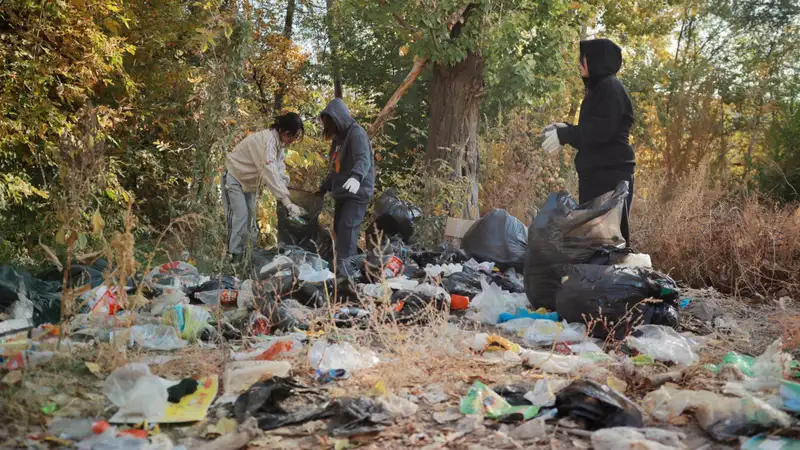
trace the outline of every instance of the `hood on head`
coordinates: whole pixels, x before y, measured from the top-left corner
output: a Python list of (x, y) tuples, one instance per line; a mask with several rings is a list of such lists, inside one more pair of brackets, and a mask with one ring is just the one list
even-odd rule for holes
[(585, 40), (580, 42), (580, 54), (581, 60), (586, 56), (589, 73), (589, 78), (593, 80), (600, 80), (610, 75), (614, 75), (620, 70), (622, 63), (622, 52), (620, 47), (612, 41), (608, 39), (596, 39), (592, 40)]
[(343, 133), (350, 128), (350, 127), (355, 121), (351, 116), (348, 108), (344, 102), (339, 98), (332, 99), (322, 112), (321, 115), (327, 115), (332, 119), (337, 128), (337, 133)]

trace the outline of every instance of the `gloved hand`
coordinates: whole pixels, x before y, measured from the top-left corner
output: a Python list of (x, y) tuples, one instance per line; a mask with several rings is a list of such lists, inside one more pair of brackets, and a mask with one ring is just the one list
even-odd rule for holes
[(282, 203), (287, 209), (290, 217), (295, 218), (305, 215), (307, 212), (301, 207), (293, 203), (287, 197)]
[(356, 194), (358, 191), (360, 187), (360, 182), (354, 178), (350, 178), (344, 183), (343, 188), (352, 194)]
[(556, 128), (554, 127), (553, 129), (544, 132), (545, 139), (542, 145), (542, 148), (545, 152), (550, 153), (560, 150), (562, 146), (561, 145)]
[(543, 129), (542, 132), (543, 134), (549, 131), (559, 128), (565, 128), (569, 126), (565, 123), (561, 122), (559, 123), (554, 123), (550, 124)]

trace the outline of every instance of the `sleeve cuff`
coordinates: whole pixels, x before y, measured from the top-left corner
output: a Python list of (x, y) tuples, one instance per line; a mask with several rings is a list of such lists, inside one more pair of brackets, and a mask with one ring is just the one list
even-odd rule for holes
[(357, 180), (360, 184), (362, 182), (363, 176), (359, 174), (355, 173), (351, 173), (351, 178), (353, 178)]

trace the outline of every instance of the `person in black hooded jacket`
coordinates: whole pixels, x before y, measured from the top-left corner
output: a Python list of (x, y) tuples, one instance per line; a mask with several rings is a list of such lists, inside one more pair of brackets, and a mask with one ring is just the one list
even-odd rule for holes
[(341, 267), (341, 261), (357, 252), (357, 246), (360, 229), (370, 200), (374, 192), (374, 181), (375, 175), (374, 158), (369, 138), (366, 132), (351, 116), (349, 110), (344, 102), (338, 98), (331, 101), (321, 113), (324, 137), (331, 140), (329, 159), (330, 166), (328, 175), (319, 189), (323, 193), (330, 192), (335, 201), (334, 224), (336, 258)]
[(629, 182), (629, 194), (625, 202), (621, 227), (622, 237), (630, 245), (629, 217), (633, 196), (635, 161), (635, 153), (629, 141), (630, 129), (634, 121), (632, 103), (623, 85), (616, 76), (622, 65), (622, 53), (620, 47), (609, 39), (581, 40), (579, 65), (585, 88), (585, 94), (581, 107), (578, 124), (558, 123), (550, 125), (544, 129), (545, 140), (542, 148), (548, 152), (557, 151), (563, 145), (570, 145), (578, 150), (575, 160), (579, 181), (579, 202), (583, 204), (613, 190), (622, 181)]

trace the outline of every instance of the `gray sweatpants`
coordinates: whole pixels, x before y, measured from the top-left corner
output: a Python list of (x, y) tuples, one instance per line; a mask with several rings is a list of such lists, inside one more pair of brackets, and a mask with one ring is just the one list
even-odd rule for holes
[(232, 175), (225, 171), (222, 180), (222, 200), (226, 217), (228, 254), (243, 254), (249, 241), (255, 244), (258, 236), (255, 202), (257, 194), (244, 192), (240, 183)]
[(342, 266), (341, 261), (356, 254), (358, 250), (358, 240), (360, 232), (360, 226), (363, 221), (367, 209), (368, 203), (351, 200), (336, 200), (335, 204), (334, 221), (333, 225), (334, 233), (336, 256), (339, 268)]

